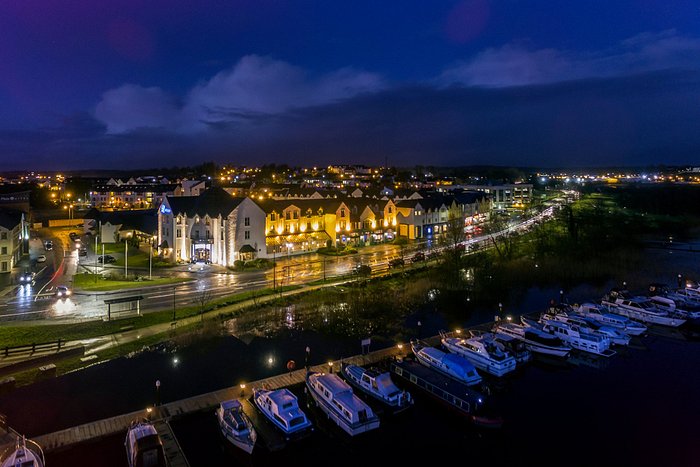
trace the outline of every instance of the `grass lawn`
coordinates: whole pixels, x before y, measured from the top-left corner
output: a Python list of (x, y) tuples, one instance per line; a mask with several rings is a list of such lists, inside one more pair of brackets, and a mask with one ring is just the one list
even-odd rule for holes
[(74, 275), (73, 280), (73, 288), (88, 291), (103, 291), (118, 290), (128, 288), (140, 288), (148, 286), (163, 285), (176, 283), (193, 280), (189, 278), (169, 277), (149, 280), (145, 279), (140, 281), (128, 280), (120, 280), (102, 279), (99, 275), (96, 282), (94, 274), (83, 273)]
[[(128, 249), (128, 266), (136, 268), (147, 268), (149, 265), (149, 254), (130, 245)], [(118, 266), (124, 266), (125, 261), (124, 258), (125, 248), (124, 243), (118, 242), (120, 243), (104, 243), (104, 254), (111, 254), (116, 258), (116, 262), (111, 264)], [(98, 254), (102, 255), (102, 246), (98, 244)]]

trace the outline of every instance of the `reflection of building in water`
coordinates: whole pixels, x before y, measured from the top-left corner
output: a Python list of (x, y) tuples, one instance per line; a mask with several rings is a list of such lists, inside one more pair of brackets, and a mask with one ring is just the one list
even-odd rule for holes
[(290, 305), (286, 307), (285, 308), (285, 325), (290, 329), (295, 327), (295, 318), (294, 313), (295, 309), (295, 305)]

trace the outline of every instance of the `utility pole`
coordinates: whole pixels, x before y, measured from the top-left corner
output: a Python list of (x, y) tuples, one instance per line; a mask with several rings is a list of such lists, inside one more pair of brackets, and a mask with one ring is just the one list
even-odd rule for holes
[(152, 242), (149, 246), (149, 280), (153, 279), (152, 278), (152, 251), (153, 247)]
[[(99, 224), (98, 230), (95, 236), (95, 246), (94, 250), (95, 258), (95, 266), (94, 273), (95, 283), (97, 282), (97, 278), (98, 258), (98, 236), (100, 235), (101, 229), (101, 222), (100, 220), (98, 226)], [(104, 262), (104, 258), (103, 256), (103, 260)]]

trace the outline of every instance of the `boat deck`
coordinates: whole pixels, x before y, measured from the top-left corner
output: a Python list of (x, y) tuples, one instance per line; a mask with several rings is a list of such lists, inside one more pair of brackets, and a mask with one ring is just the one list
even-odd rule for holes
[(167, 421), (162, 419), (153, 424), (158, 433), (163, 444), (164, 451), (169, 467), (189, 467), (189, 463), (186, 458), (177, 439), (174, 434), (170, 425)]
[(257, 443), (263, 442), (269, 451), (276, 451), (280, 450), (286, 446), (286, 440), (280, 431), (273, 426), (259, 410), (254, 405), (249, 399), (243, 399), (241, 402), (243, 410), (250, 419), (251, 420), (258, 435)]

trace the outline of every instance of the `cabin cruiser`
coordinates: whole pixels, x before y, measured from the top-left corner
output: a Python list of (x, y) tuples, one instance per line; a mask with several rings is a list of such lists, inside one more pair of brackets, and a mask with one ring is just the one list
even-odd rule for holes
[(525, 363), (531, 359), (531, 353), (524, 342), (512, 336), (503, 333), (485, 332), (470, 330), (469, 333), (474, 337), (478, 336), (498, 346), (503, 352), (507, 352), (515, 358), (517, 364)]
[(349, 435), (354, 436), (379, 427), (380, 422), (378, 417), (366, 403), (353, 393), (352, 388), (337, 375), (314, 372), (308, 372), (306, 376), (306, 385), (310, 392), (311, 396), (324, 413)]
[(575, 312), (582, 316), (589, 317), (594, 319), (602, 324), (616, 328), (631, 336), (639, 336), (647, 332), (647, 327), (641, 323), (631, 320), (624, 316), (613, 313), (607, 312), (605, 308), (599, 305), (591, 303), (584, 303), (574, 308)]
[[(677, 290), (671, 290), (667, 285), (658, 283), (651, 283), (648, 288), (648, 294), (651, 300), (662, 298), (672, 301), (675, 305), (676, 308), (689, 312), (693, 312), (692, 318), (700, 318), (700, 296), (684, 288), (681, 288)], [(660, 303), (664, 302), (662, 299)]]
[(535, 321), (521, 316), (522, 323), (526, 326), (537, 328), (543, 331), (551, 334), (559, 338), (570, 345), (575, 349), (580, 350), (607, 357), (613, 356), (616, 352), (609, 349), (611, 341), (608, 338), (590, 333), (587, 329), (581, 327), (575, 324), (554, 320), (544, 319), (540, 322)]
[(471, 362), (460, 356), (443, 352), (437, 348), (426, 346), (413, 339), (411, 343), (412, 350), (419, 362), (425, 366), (435, 370), (453, 378), (468, 385), (474, 385), (480, 383), (482, 379)]
[(574, 312), (562, 312), (554, 314), (546, 313), (542, 315), (542, 319), (549, 320), (556, 320), (575, 325), (581, 328), (591, 334), (600, 336), (609, 339), (612, 344), (628, 346), (630, 342), (630, 336), (626, 334), (622, 331), (610, 326), (605, 325), (592, 318), (577, 314)]
[(0, 467), (44, 467), (45, 463), (44, 455), (40, 446), (33, 441), (27, 440), (24, 436), (18, 437), (15, 445), (7, 448), (4, 452), (0, 454)]
[(276, 390), (270, 390), (259, 388), (255, 388), (253, 398), (256, 407), (280, 430), (286, 435), (288, 439), (293, 436), (300, 435), (307, 432), (313, 426), (305, 414), (299, 407), (297, 398), (292, 392), (285, 388)]
[(412, 406), (414, 402), (410, 393), (401, 390), (396, 386), (392, 380), (389, 372), (381, 372), (374, 368), (367, 369), (361, 366), (343, 363), (341, 366), (341, 373), (347, 382), (354, 387), (385, 404), (394, 414)]
[(125, 443), (126, 454), (129, 467), (166, 467), (166, 461), (162, 442), (153, 424), (144, 419), (140, 419), (132, 422), (127, 432)]
[(497, 335), (507, 335), (522, 341), (530, 351), (545, 355), (550, 355), (560, 357), (566, 357), (571, 350), (571, 347), (558, 338), (537, 328), (525, 326), (509, 322), (499, 322), (493, 327)]
[(606, 307), (612, 312), (629, 318), (647, 323), (674, 327), (678, 327), (685, 323), (686, 320), (675, 316), (670, 316), (668, 312), (661, 310), (657, 307), (648, 299), (644, 297), (633, 297), (629, 298), (621, 291), (613, 290), (601, 300), (601, 304)]
[(687, 320), (696, 320), (700, 319), (700, 310), (694, 309), (688, 309), (682, 308), (685, 306), (683, 301), (679, 300), (677, 301), (666, 296), (650, 296), (649, 299), (658, 309), (665, 311), (671, 316), (675, 316)]
[(240, 401), (235, 400), (222, 401), (216, 410), (216, 414), (219, 424), (220, 429), (224, 437), (235, 446), (250, 454), (253, 450), (257, 439), (257, 434), (251, 421), (244, 412)]
[(508, 353), (504, 351), (492, 341), (479, 336), (465, 339), (457, 337), (449, 337), (445, 334), (441, 332), (441, 342), (444, 348), (450, 352), (465, 358), (478, 368), (499, 377), (515, 370), (516, 366), (516, 359)]

